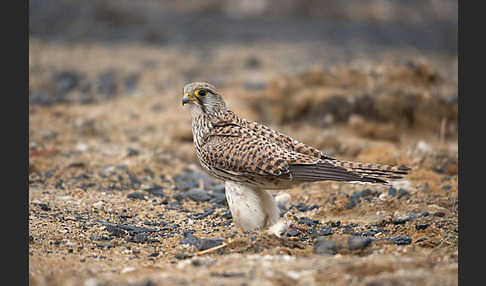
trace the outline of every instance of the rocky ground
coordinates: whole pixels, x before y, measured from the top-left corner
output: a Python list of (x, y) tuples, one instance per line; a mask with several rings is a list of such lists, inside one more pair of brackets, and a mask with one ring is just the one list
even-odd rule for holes
[[(412, 49), (342, 50), (328, 42), (291, 42), (260, 41), (245, 44), (232, 42), (195, 48), (184, 45), (151, 45), (132, 42), (109, 44), (88, 41), (65, 43), (30, 37), (29, 46), (29, 275), (31, 285), (384, 285), (458, 285), (458, 232), (457, 57), (449, 53), (421, 52)], [(202, 172), (193, 151), (190, 114), (181, 104), (182, 85), (195, 80), (209, 81), (219, 88), (231, 108), (243, 117), (268, 124), (339, 159), (407, 166), (413, 169), (407, 177), (389, 186), (320, 182), (275, 192), (283, 217), (298, 226), (281, 239), (263, 232), (243, 233), (233, 223), (226, 201), (222, 183)]]

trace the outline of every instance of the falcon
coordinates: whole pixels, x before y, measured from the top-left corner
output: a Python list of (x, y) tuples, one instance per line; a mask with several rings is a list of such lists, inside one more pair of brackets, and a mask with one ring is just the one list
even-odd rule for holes
[(189, 105), (191, 111), (193, 140), (196, 154), (201, 166), (211, 175), (225, 182), (225, 191), (228, 204), (235, 224), (245, 231), (252, 231), (264, 229), (273, 229), (275, 233), (285, 232), (288, 225), (280, 221), (279, 209), (269, 190), (286, 189), (305, 182), (328, 181), (373, 183), (388, 184), (390, 180), (402, 178), (410, 169), (404, 166), (400, 167), (344, 161), (329, 157), (319, 150), (259, 123), (239, 117), (227, 107), (220, 92), (211, 84), (203, 82), (194, 82), (185, 85), (183, 89), (182, 105)]

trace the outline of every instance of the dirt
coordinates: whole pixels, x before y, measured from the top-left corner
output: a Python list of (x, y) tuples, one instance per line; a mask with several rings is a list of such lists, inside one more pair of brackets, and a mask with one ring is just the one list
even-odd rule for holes
[[(458, 285), (458, 227), (457, 56), (446, 53), (397, 48), (350, 54), (327, 42), (308, 42), (262, 41), (247, 43), (228, 41), (200, 49), (184, 45), (156, 45), (131, 41), (110, 44), (93, 41), (56, 42), (31, 35), (29, 44), (29, 285), (410, 285)], [(267, 124), (338, 159), (407, 166), (412, 169), (408, 176), (387, 186), (383, 185), (319, 182), (274, 192), (285, 218), (297, 227), (286, 236), (279, 238), (264, 232), (244, 233), (234, 225), (224, 198), (222, 183), (205, 175), (199, 166), (193, 148), (189, 111), (181, 105), (183, 84), (197, 80), (209, 81), (218, 87), (230, 107), (240, 116)]]

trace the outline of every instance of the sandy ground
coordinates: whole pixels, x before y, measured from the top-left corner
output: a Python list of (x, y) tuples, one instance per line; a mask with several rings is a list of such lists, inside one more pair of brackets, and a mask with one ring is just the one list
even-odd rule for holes
[[(311, 62), (329, 56), (347, 58), (337, 50), (311, 44), (260, 43), (258, 51), (250, 45), (224, 44), (205, 51), (131, 44), (104, 46), (93, 43), (57, 44), (31, 38), (29, 53), (30, 104), (29, 109), (29, 285), (406, 285), (458, 285), (458, 225), (457, 202), (458, 183), (457, 114), (457, 57), (418, 54), (414, 51), (401, 50), (379, 54), (357, 55), (339, 63), (316, 65)], [(278, 238), (261, 232), (243, 233), (233, 224), (219, 182), (203, 176), (193, 151), (189, 112), (181, 106), (181, 86), (192, 80), (210, 81), (220, 89), (231, 108), (243, 117), (263, 122), (340, 159), (408, 166), (413, 169), (408, 176), (390, 186), (345, 184), (332, 182), (312, 183), (277, 192), (284, 218), (300, 226), (286, 237)], [(222, 243), (224, 247), (208, 253), (203, 249)], [(195, 188), (203, 198), (186, 195)]]

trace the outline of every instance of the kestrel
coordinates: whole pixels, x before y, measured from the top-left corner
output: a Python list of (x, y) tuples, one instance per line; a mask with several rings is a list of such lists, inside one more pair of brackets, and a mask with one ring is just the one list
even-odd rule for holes
[(202, 82), (193, 82), (184, 86), (182, 104), (188, 104), (191, 108), (193, 140), (196, 153), (202, 167), (211, 175), (224, 181), (226, 197), (234, 222), (245, 231), (251, 231), (268, 228), (279, 229), (281, 225), (279, 210), (269, 190), (274, 189), (286, 189), (305, 182), (328, 181), (361, 182), (387, 184), (389, 180), (401, 178), (410, 169), (404, 166), (398, 167), (364, 163), (342, 161), (329, 157), (317, 149), (307, 145), (262, 124), (241, 118), (227, 107), (221, 95), (212, 84)]

